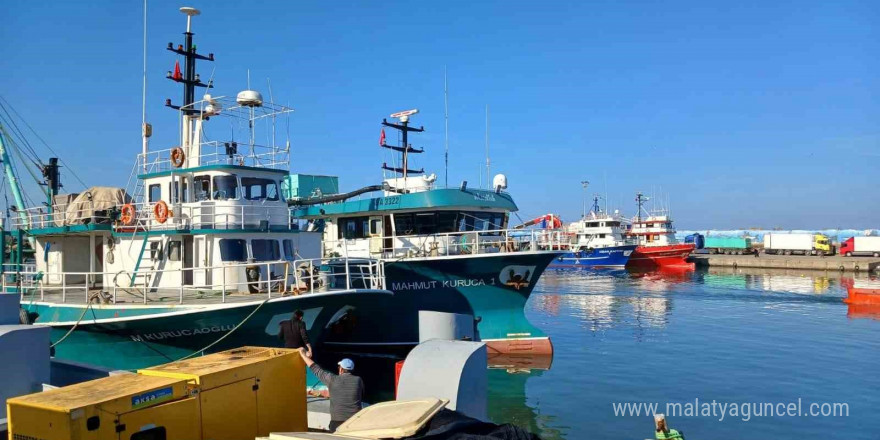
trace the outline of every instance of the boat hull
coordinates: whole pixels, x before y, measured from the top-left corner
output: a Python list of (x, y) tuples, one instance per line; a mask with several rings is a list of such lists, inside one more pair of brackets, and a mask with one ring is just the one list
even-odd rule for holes
[(553, 260), (549, 266), (551, 268), (621, 268), (625, 267), (637, 245), (624, 245), (618, 246), (592, 249), (566, 253), (561, 255)]
[(306, 327), (313, 344), (319, 344), (325, 336), (325, 331), (343, 310), (392, 295), (381, 291), (353, 291), (281, 297), (265, 300), (198, 306), (94, 305), (57, 304), (23, 301), (21, 306), (35, 319), (34, 323), (52, 326), (51, 336), (56, 357), (119, 370), (132, 370), (169, 362), (199, 352), (209, 346), (205, 354), (246, 345), (281, 346), (278, 335), (280, 322), (289, 319), (296, 309), (303, 310)]
[(644, 270), (651, 270), (663, 267), (688, 268), (694, 268), (694, 263), (688, 263), (686, 260), (687, 256), (694, 250), (694, 244), (673, 244), (675, 245), (652, 246), (638, 246), (631, 255), (626, 267)]
[(532, 253), (503, 253), (450, 257), (429, 258), (387, 262), (385, 267), (386, 287), (394, 293), (393, 302), (387, 299), (356, 310), (347, 328), (328, 334), (327, 345), (340, 352), (403, 355), (419, 342), (419, 310), (473, 315), (478, 321), (476, 328), (477, 338), (486, 343), (490, 353), (527, 353), (548, 355), (552, 353), (552, 345), (545, 333), (530, 323), (525, 316), (524, 307), (539, 277), (558, 253), (550, 252)]

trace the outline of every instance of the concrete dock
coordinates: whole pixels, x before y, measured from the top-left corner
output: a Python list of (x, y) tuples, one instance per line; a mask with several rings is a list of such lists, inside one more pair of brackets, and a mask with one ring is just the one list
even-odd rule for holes
[(728, 255), (692, 254), (688, 259), (699, 266), (722, 267), (746, 267), (772, 269), (799, 269), (833, 271), (858, 272), (866, 273), (880, 270), (880, 258), (832, 256), (825, 257), (815, 256), (790, 256), (761, 254), (757, 259), (754, 255)]

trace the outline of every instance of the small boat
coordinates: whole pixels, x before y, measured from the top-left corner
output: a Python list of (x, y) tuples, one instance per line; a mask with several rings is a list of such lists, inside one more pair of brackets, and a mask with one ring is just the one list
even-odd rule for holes
[(855, 280), (852, 286), (847, 287), (848, 296), (843, 301), (848, 304), (855, 305), (876, 305), (880, 306), (880, 281), (869, 281)]
[(617, 214), (612, 215), (602, 211), (599, 206), (599, 197), (595, 196), (592, 210), (578, 221), (570, 223), (565, 229), (572, 240), (568, 252), (556, 258), (551, 264), (551, 268), (624, 268), (637, 246), (632, 242), (628, 242), (623, 234), (625, 229), (622, 224), (622, 218)]
[(694, 243), (679, 243), (676, 238), (671, 216), (664, 210), (656, 211), (642, 218), (643, 203), (649, 199), (638, 192), (636, 199), (638, 206), (638, 212), (625, 236), (637, 239), (638, 246), (630, 257), (626, 267), (648, 270), (664, 267), (672, 267), (686, 269), (693, 269), (695, 264), (685, 261), (688, 256), (695, 248)]

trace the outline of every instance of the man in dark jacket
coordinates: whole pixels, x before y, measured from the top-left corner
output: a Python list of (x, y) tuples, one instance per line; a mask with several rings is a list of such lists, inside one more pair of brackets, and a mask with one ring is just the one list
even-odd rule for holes
[(306, 348), (308, 357), (312, 357), (312, 350), (303, 318), (303, 312), (300, 310), (296, 310), (291, 320), (281, 321), (280, 328), (279, 337), (284, 344), (284, 347), (293, 349)]
[(298, 350), (305, 363), (320, 381), (328, 387), (330, 398), (330, 419), (329, 430), (334, 433), (336, 428), (362, 409), (362, 400), (364, 393), (364, 385), (361, 378), (352, 374), (354, 363), (351, 359), (342, 359), (338, 364), (338, 374), (334, 374), (323, 369), (310, 358), (302, 348)]

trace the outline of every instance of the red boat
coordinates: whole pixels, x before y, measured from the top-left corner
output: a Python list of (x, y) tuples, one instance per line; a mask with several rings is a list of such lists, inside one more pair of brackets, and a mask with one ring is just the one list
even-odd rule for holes
[(843, 300), (846, 303), (854, 305), (869, 305), (880, 306), (880, 286), (876, 286), (857, 287), (853, 286), (848, 288), (848, 297)]
[(675, 231), (672, 225), (672, 218), (667, 214), (663, 212), (642, 217), (642, 203), (648, 199), (639, 193), (636, 198), (638, 205), (638, 213), (626, 235), (635, 239), (638, 246), (631, 255), (626, 267), (644, 270), (651, 270), (659, 268), (678, 268), (690, 270), (694, 269), (694, 264), (686, 261), (687, 256), (696, 248), (693, 244), (679, 243), (675, 237)]

